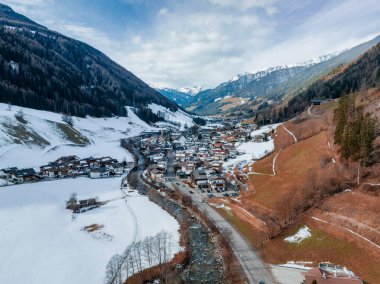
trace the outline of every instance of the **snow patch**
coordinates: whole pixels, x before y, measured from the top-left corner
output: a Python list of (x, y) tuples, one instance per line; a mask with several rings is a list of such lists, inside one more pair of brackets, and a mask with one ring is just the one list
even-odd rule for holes
[(310, 237), (311, 237), (311, 232), (309, 228), (306, 225), (301, 228), (300, 228), (296, 234), (292, 236), (290, 236), (284, 239), (284, 241), (291, 243), (296, 243), (298, 244), (304, 240)]

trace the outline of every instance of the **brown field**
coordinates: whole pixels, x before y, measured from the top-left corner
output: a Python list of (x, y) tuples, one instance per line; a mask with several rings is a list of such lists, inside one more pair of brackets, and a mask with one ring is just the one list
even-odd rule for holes
[[(276, 166), (276, 176), (250, 175), (249, 182), (253, 183), (255, 191), (253, 192), (244, 193), (244, 203), (249, 203), (254, 200), (274, 210), (278, 202), (286, 194), (292, 191), (296, 185), (305, 183), (308, 177), (308, 171), (318, 171), (320, 167), (320, 156), (329, 156), (329, 150), (327, 144), (327, 137), (325, 133), (321, 132), (319, 134), (283, 149), (277, 157)], [(275, 153), (270, 156), (258, 162), (253, 165), (254, 170), (258, 172), (271, 173), (272, 169), (272, 163)]]
[(250, 100), (246, 98), (231, 97), (229, 97), (224, 99), (220, 102), (228, 103), (224, 105), (223, 104), (222, 111), (226, 111), (234, 107), (241, 105), (242, 100), (244, 103), (244, 104), (248, 102)]

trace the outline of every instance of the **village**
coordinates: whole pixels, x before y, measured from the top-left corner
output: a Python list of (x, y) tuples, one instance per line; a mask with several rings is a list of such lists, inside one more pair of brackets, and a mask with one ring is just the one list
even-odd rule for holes
[[(191, 188), (188, 193), (193, 194), (195, 190), (202, 195), (209, 198), (216, 197), (235, 197), (239, 196), (239, 191), (244, 188), (244, 184), (240, 180), (243, 175), (235, 174), (234, 168), (243, 161), (238, 157), (246, 153), (237, 147), (251, 141), (257, 143), (268, 142), (274, 129), (270, 128), (257, 134), (254, 133), (258, 128), (257, 124), (228, 123), (226, 124), (216, 124), (210, 127), (202, 127), (194, 126), (182, 132), (167, 130), (162, 130), (159, 132), (146, 132), (142, 134), (138, 145), (149, 164), (147, 168), (147, 176), (153, 181), (158, 182), (162, 182), (168, 179), (176, 178), (180, 180)], [(255, 158), (253, 154), (246, 163)], [(269, 151), (262, 154), (268, 154)]]
[(58, 159), (45, 165), (40, 166), (38, 172), (33, 168), (18, 169), (17, 167), (13, 167), (5, 168), (0, 170), (0, 178), (8, 182), (8, 185), (17, 184), (28, 182), (34, 182), (44, 180), (64, 178), (72, 177), (87, 176), (90, 178), (106, 178), (116, 176), (121, 176), (124, 172), (126, 167), (130, 166), (130, 163), (125, 162), (121, 162), (108, 156), (96, 158), (92, 157), (80, 159), (78, 156), (72, 155), (74, 156), (65, 156)]

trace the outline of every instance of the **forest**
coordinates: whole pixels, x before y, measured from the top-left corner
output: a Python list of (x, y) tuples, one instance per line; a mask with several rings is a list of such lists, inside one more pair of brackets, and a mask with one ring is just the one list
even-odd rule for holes
[(155, 103), (176, 111), (178, 106), (161, 95), (131, 73), (111, 60), (106, 55), (84, 43), (64, 36), (18, 16), (14, 11), (2, 9), (0, 16), (0, 102), (42, 110), (46, 110), (81, 117), (88, 115), (97, 117), (110, 116), (127, 116), (126, 106), (131, 106), (141, 110), (136, 113), (144, 120), (148, 122), (154, 122), (160, 119), (145, 106), (151, 103)]

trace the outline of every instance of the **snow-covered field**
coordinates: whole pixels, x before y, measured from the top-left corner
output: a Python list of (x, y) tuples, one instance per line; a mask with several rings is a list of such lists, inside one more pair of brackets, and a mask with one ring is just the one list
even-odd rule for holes
[(164, 118), (166, 121), (174, 123), (180, 124), (180, 130), (184, 130), (185, 126), (190, 127), (194, 125), (193, 118), (188, 114), (179, 109), (175, 112), (173, 112), (163, 106), (152, 103), (148, 105), (152, 112), (156, 114), (160, 113)]
[[(0, 104), (0, 168), (15, 166), (20, 167), (37, 167), (65, 155), (76, 155), (82, 158), (92, 156), (96, 157), (103, 156), (110, 156), (121, 161), (126, 160), (131, 160), (130, 154), (120, 147), (120, 139), (138, 135), (143, 131), (152, 129), (153, 128), (141, 120), (135, 115), (131, 109), (128, 109), (128, 117), (97, 118), (89, 117), (83, 118), (73, 117), (74, 129), (74, 140), (88, 140), (87, 144), (80, 146), (69, 139), (59, 126), (69, 127), (62, 120), (62, 116), (56, 113), (12, 106), (10, 111), (7, 104)], [(22, 108), (24, 120), (28, 123), (24, 124), (19, 122), (16, 118), (16, 116)], [(37, 143), (41, 141), (35, 139), (37, 135), (48, 143)], [(22, 137), (18, 144), (14, 139)], [(18, 133), (12, 135), (16, 130)]]
[(256, 135), (263, 134), (263, 133), (267, 133), (271, 132), (271, 131), (276, 129), (277, 127), (281, 125), (281, 123), (277, 123), (279, 124), (275, 124), (267, 125), (263, 126), (258, 129), (251, 132), (250, 136), (253, 137)]
[(250, 159), (259, 159), (263, 157), (274, 150), (274, 144), (272, 139), (268, 139), (270, 140), (266, 142), (247, 142), (243, 143), (236, 148), (240, 152), (247, 153), (245, 154), (250, 154), (252, 158)]
[[(240, 155), (233, 159), (231, 159), (224, 163), (223, 166), (225, 169), (230, 168), (234, 168), (238, 163), (243, 162), (247, 163), (253, 160), (256, 160), (261, 158), (268, 154), (274, 150), (274, 145), (273, 141), (269, 135), (269, 141), (265, 142), (255, 142), (251, 141), (242, 143), (235, 148), (240, 152), (245, 154)], [(251, 132), (251, 137), (254, 137), (256, 135), (270, 132), (281, 124), (274, 124), (270, 125), (264, 126), (257, 130)]]
[[(163, 230), (173, 233), (173, 239), (177, 244), (179, 238), (177, 221), (166, 212), (143, 196), (133, 193), (125, 200), (120, 189), (121, 177), (109, 179), (97, 179), (79, 178), (50, 181), (0, 188), (0, 283), (102, 283), (105, 275), (105, 268), (110, 258), (116, 253), (120, 253), (132, 242), (158, 233)], [(72, 192), (76, 192), (79, 199), (98, 197), (100, 201), (110, 200), (107, 204), (93, 210), (73, 216), (70, 210), (65, 209), (65, 202)], [(84, 226), (96, 224), (104, 227), (92, 233), (83, 230)]]

